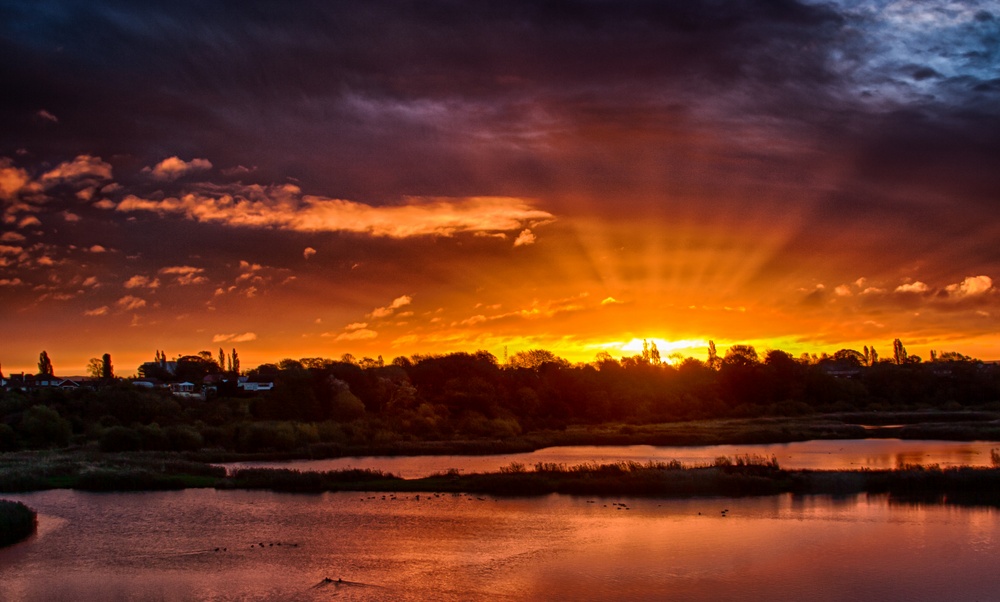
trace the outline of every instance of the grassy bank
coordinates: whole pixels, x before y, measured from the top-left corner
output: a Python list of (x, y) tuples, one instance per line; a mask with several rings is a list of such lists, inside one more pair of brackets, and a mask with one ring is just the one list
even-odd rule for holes
[(339, 471), (323, 473), (302, 473), (281, 469), (257, 469), (241, 471), (217, 484), (223, 488), (257, 489), (291, 492), (352, 491), (464, 493), (503, 496), (530, 496), (554, 493), (595, 496), (633, 496), (675, 498), (716, 496), (731, 497), (771, 495), (783, 493), (844, 495), (857, 493), (888, 494), (900, 499), (962, 504), (972, 503), (1000, 506), (1000, 468), (945, 468), (916, 466), (890, 470), (832, 471), (785, 471), (771, 461), (739, 463), (726, 460), (710, 466), (684, 467), (675, 463), (639, 463), (587, 464), (573, 467), (542, 465), (529, 469), (515, 464), (496, 473), (460, 475), (455, 473), (405, 480), (375, 471)]
[(764, 444), (814, 440), (880, 438), (1000, 441), (1000, 412), (956, 412), (928, 411), (924, 412), (862, 412), (786, 417), (705, 420), (637, 425), (623, 424), (579, 425), (557, 430), (541, 430), (502, 439), (469, 439), (386, 441), (350, 445), (316, 444), (293, 451), (277, 452), (239, 453), (217, 449), (185, 453), (184, 457), (194, 460), (217, 463), (225, 462), (330, 458), (352, 456), (458, 455), (478, 455), (524, 453), (548, 447), (574, 445), (635, 445), (680, 446), (735, 444)]
[(20, 502), (14, 502), (6, 500), (0, 500), (0, 547), (8, 546), (23, 540), (35, 533), (37, 526), (37, 517), (35, 512)]
[[(684, 466), (677, 462), (586, 464), (572, 466), (541, 464), (530, 467), (513, 463), (494, 473), (461, 474), (455, 471), (417, 479), (405, 479), (377, 470), (348, 470), (305, 473), (288, 469), (242, 469), (227, 475), (223, 469), (181, 459), (153, 456), (146, 454), (88, 456), (52, 454), (42, 460), (15, 462), (6, 457), (0, 469), (0, 491), (27, 491), (56, 488), (103, 491), (167, 490), (200, 487), (306, 493), (351, 491), (467, 493), (501, 496), (540, 495), (555, 493), (576, 495), (676, 497), (773, 495), (782, 493), (823, 494), (887, 493), (902, 498), (957, 503), (1000, 505), (1000, 468), (949, 468), (910, 466), (890, 470), (826, 471), (782, 470), (774, 459), (753, 456), (721, 457), (709, 466)], [(1000, 465), (998, 456), (993, 465)]]
[(132, 491), (181, 489), (191, 487), (213, 487), (225, 476), (225, 470), (201, 462), (186, 460), (176, 454), (151, 452), (110, 454), (93, 451), (70, 451), (20, 452), (0, 455), (0, 492), (18, 492), (65, 488), (95, 491)]

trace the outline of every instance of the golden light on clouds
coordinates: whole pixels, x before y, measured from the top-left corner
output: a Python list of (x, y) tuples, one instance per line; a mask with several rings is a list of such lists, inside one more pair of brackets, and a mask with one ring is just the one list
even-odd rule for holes
[[(874, 345), (886, 350), (898, 336), (914, 354), (947, 348), (987, 359), (1000, 359), (998, 173), (1000, 113), (992, 54), (996, 11), (980, 1), (958, 12), (936, 1), (917, 11), (884, 11), (872, 3), (599, 3), (586, 16), (517, 0), (461, 11), (416, 10), (406, 3), (386, 6), (379, 20), (350, 3), (306, 3), (278, 21), (235, 10), (206, 15), (184, 4), (165, 5), (156, 15), (137, 6), (107, 11), (99, 0), (73, 7), (75, 28), (61, 27), (57, 11), (14, 11), (0, 27), (16, 64), (8, 70), (0, 147), (0, 326), (4, 334), (3, 368), (30, 371), (41, 348), (66, 370), (82, 372), (89, 359), (110, 351), (125, 372), (164, 348), (173, 356), (237, 343), (245, 366), (291, 357), (390, 356), (485, 349), (497, 356), (541, 347), (574, 361), (641, 352), (641, 340), (655, 341), (661, 355), (704, 356), (705, 341), (811, 353)], [(194, 19), (203, 26), (178, 36), (172, 25)]]

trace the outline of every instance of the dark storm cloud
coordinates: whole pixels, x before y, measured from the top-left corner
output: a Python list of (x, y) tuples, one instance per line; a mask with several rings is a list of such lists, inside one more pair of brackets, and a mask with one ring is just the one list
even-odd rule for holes
[[(389, 190), (422, 193), (450, 185), (435, 160), (452, 164), (450, 177), (480, 187), (497, 174), (481, 172), (463, 156), (474, 146), (515, 177), (532, 162), (536, 130), (574, 128), (611, 111), (701, 105), (706, 95), (754, 83), (762, 94), (776, 85), (787, 92), (782, 112), (805, 101), (788, 95), (813, 95), (836, 76), (825, 67), (827, 49), (843, 20), (829, 9), (790, 2), (376, 2), (307, 3), (283, 7), (270, 3), (175, 3), (152, 7), (123, 2), (4, 4), (3, 80), (14, 93), (4, 101), (3, 153), (27, 146), (35, 155), (92, 153), (100, 156), (131, 155), (148, 164), (171, 155), (205, 156), (219, 166), (260, 165), (259, 177), (276, 181), (292, 174), (357, 194), (370, 191), (371, 161), (385, 162)], [(42, 110), (60, 118), (43, 132), (27, 116)]]

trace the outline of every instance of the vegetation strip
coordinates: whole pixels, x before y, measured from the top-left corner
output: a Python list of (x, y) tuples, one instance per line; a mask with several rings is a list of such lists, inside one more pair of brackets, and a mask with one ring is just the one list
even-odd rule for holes
[(472, 493), (500, 496), (541, 495), (555, 493), (578, 495), (616, 495), (670, 497), (771, 495), (783, 493), (810, 494), (886, 493), (897, 496), (931, 501), (1000, 505), (1000, 454), (993, 453), (993, 468), (910, 466), (889, 470), (826, 471), (782, 470), (773, 457), (750, 456), (720, 457), (710, 466), (684, 466), (677, 462), (618, 462), (607, 464), (590, 463), (573, 466), (540, 463), (530, 468), (515, 462), (494, 473), (461, 474), (456, 471), (415, 479), (404, 479), (379, 470), (355, 469), (321, 472), (306, 472), (277, 468), (240, 469), (229, 474), (221, 467), (151, 455), (56, 455), (42, 461), (6, 462), (0, 475), (0, 490), (9, 492), (61, 488), (100, 491), (168, 490), (201, 487), (307, 493), (352, 491)]
[(37, 528), (37, 514), (22, 503), (5, 500), (0, 500), (0, 547), (8, 546), (21, 541), (35, 533)]

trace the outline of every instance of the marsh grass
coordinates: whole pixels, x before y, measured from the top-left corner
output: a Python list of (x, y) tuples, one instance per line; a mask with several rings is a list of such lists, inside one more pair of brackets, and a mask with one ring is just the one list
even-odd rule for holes
[(0, 500), (0, 547), (11, 545), (25, 539), (35, 533), (37, 526), (37, 514), (22, 503), (5, 500)]
[(337, 471), (315, 472), (303, 472), (289, 469), (249, 468), (237, 470), (216, 486), (229, 489), (260, 489), (285, 492), (299, 492), (303, 493), (348, 490), (356, 490), (360, 488), (367, 488), (403, 480), (399, 477), (379, 470), (367, 469), (350, 469)]
[(542, 495), (556, 493), (579, 495), (622, 495), (672, 497), (769, 495), (781, 493), (846, 495), (859, 493), (888, 494), (895, 499), (905, 499), (1000, 506), (1000, 450), (991, 450), (992, 468), (946, 467), (906, 464), (891, 470), (826, 471), (781, 470), (776, 457), (751, 454), (719, 457), (708, 465), (686, 466), (676, 460), (666, 461), (565, 464), (540, 462), (530, 466), (515, 461), (493, 473), (463, 474), (455, 469), (421, 479), (405, 479), (379, 470), (357, 469), (311, 473), (279, 468), (244, 468), (227, 475), (224, 468), (188, 460), (181, 454), (162, 452), (105, 454), (80, 450), (73, 452), (41, 452), (0, 454), (0, 491), (27, 491), (56, 488), (71, 488), (96, 491), (168, 490), (195, 487), (265, 490), (304, 493), (331, 491), (371, 491), (476, 493), (498, 495)]
[(174, 454), (162, 453), (131, 453), (109, 454), (78, 451), (74, 452), (45, 452), (5, 454), (0, 455), (0, 492), (18, 492), (60, 488), (72, 488), (96, 491), (131, 491), (213, 486), (225, 475), (225, 469), (198, 462), (188, 461)]

